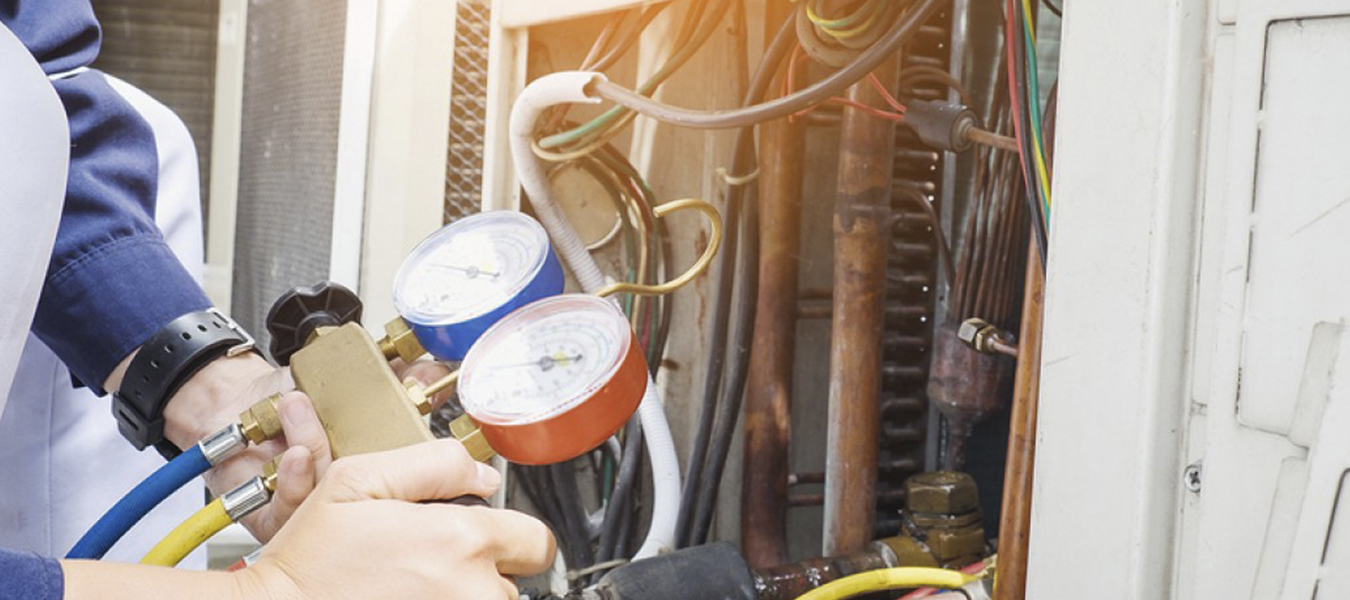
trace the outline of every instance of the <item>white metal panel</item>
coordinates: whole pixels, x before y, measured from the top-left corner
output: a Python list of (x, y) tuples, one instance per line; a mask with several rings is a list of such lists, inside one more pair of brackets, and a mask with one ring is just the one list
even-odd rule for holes
[(370, 153), (365, 192), (365, 224), (360, 276), (365, 324), (375, 332), (396, 315), (392, 299), (393, 279), (406, 254), (421, 240), (441, 225), (444, 199), (447, 144), (450, 121), (450, 93), (453, 70), (453, 44), (456, 12), (454, 3), (441, 0), (384, 0), (380, 1), (370, 129)]
[(221, 0), (216, 52), (215, 95), (210, 171), (209, 211), (206, 259), (202, 284), (215, 306), (228, 310), (232, 305), (232, 281), (234, 265), (234, 250), (239, 181), (239, 164), (246, 42), (245, 38), (248, 2), (244, 0)]
[(341, 108), (337, 147), (329, 278), (362, 294), (359, 287), (367, 170), (369, 150), (372, 88), (375, 61), (379, 0), (350, 0), (347, 5), (341, 97)]
[(501, 12), (500, 23), (502, 27), (510, 29), (527, 27), (624, 9), (645, 4), (654, 4), (665, 0), (594, 0), (538, 1), (506, 0), (497, 2), (494, 12)]
[(1204, 89), (1206, 0), (1144, 0), (1123, 9), (1118, 3), (1076, 2), (1066, 16), (1062, 50), (1053, 209), (1028, 584), (1028, 599), (1065, 600), (1089, 596), (1102, 599), (1166, 598), (1170, 594), (1181, 478), (1188, 323), (1202, 102)]
[(1208, 376), (1209, 416), (1197, 542), (1190, 550), (1201, 557), (1188, 585), (1197, 597), (1248, 598), (1308, 598), (1320, 556), (1340, 472), (1323, 457), (1345, 437), (1318, 435), (1315, 430), (1332, 391), (1343, 316), (1350, 291), (1341, 278), (1325, 274), (1345, 267), (1346, 244), (1317, 230), (1341, 217), (1321, 215), (1350, 193), (1350, 181), (1339, 168), (1350, 156), (1350, 143), (1345, 142), (1350, 120), (1330, 108), (1344, 103), (1350, 90), (1343, 79), (1326, 75), (1345, 71), (1350, 56), (1346, 29), (1331, 19), (1299, 21), (1290, 18), (1350, 12), (1346, 1), (1243, 3), (1237, 20), (1235, 52), (1217, 55), (1215, 67), (1235, 72), (1227, 140), (1228, 172), (1208, 174), (1210, 186), (1226, 185), (1223, 201), (1205, 219), (1225, 222), (1221, 255), (1200, 271), (1201, 287), (1218, 287), (1217, 315), (1196, 338), (1214, 340)]

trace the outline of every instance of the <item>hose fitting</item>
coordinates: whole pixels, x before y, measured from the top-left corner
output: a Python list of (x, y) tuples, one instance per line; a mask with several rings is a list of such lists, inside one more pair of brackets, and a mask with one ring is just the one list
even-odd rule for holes
[(261, 476), (257, 476), (235, 488), (230, 490), (221, 496), (222, 506), (232, 521), (237, 522), (268, 503), (272, 497), (272, 493)]
[(204, 457), (213, 467), (218, 465), (243, 450), (249, 444), (243, 432), (243, 428), (237, 423), (234, 423), (202, 439), (198, 444)]

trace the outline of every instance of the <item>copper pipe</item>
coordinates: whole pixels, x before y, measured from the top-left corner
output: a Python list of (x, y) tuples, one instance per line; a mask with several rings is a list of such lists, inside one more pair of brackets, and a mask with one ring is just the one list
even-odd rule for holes
[(790, 412), (796, 324), (802, 184), (805, 135), (805, 121), (781, 119), (761, 125), (759, 196), (760, 210), (760, 256), (757, 306), (745, 399), (745, 446), (741, 520), (742, 546), (748, 564), (755, 569), (782, 564), (787, 558), (786, 524), (789, 469)]
[[(894, 124), (847, 106), (843, 110), (834, 229), (834, 272), (824, 520), (824, 555), (837, 555), (863, 550), (873, 537), (879, 436), (882, 338), (890, 221), (892, 159), (895, 135)], [(848, 89), (849, 100), (880, 108), (888, 106), (869, 81), (861, 81)], [(896, 53), (873, 72), (885, 89), (894, 89), (900, 56)]]
[(1025, 593), (1034, 466), (1042, 335), (1044, 279), (1038, 251), (1032, 246), (1028, 254), (1019, 354), (1010, 419), (1010, 428), (1000, 522), (998, 577), (994, 600), (1023, 600)]

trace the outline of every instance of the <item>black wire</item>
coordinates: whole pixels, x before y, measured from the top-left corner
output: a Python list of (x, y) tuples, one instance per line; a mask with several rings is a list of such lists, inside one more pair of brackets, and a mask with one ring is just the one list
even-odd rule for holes
[(579, 569), (587, 567), (594, 563), (594, 556), (591, 549), (587, 515), (581, 501), (575, 465), (575, 461), (567, 461), (546, 467), (553, 490), (558, 499), (562, 520), (566, 523), (565, 532), (573, 556), (567, 566), (572, 569)]
[[(609, 561), (620, 555), (621, 528), (622, 522), (626, 515), (632, 512), (632, 499), (636, 478), (643, 454), (643, 445), (640, 419), (636, 415), (631, 418), (625, 429), (624, 448), (618, 471), (618, 476), (602, 525), (596, 556), (597, 564)], [(602, 574), (597, 572), (592, 578), (592, 583), (597, 583)]]
[(628, 51), (657, 15), (670, 5), (668, 3), (661, 3), (646, 8), (632, 29), (626, 32), (623, 38), (604, 55), (591, 66), (591, 70), (602, 71), (611, 66)]
[[(714, 311), (709, 340), (701, 407), (689, 458), (676, 532), (677, 547), (686, 547), (699, 494), (699, 489), (718, 405), (718, 397), (726, 352), (727, 328), (731, 308), (733, 273), (730, 263), (736, 253), (743, 186), (732, 186), (727, 193), (727, 206), (724, 218), (724, 238), (722, 248), (715, 260), (718, 278), (713, 294)], [(793, 16), (788, 15), (765, 53), (748, 94), (746, 104), (752, 103), (767, 90), (772, 74), (791, 49), (795, 39)], [(739, 175), (748, 172), (753, 161), (753, 137), (743, 128), (736, 141), (730, 174)]]
[[(705, 462), (691, 462), (684, 495), (690, 499), (688, 506), (682, 506), (681, 519), (688, 522), (679, 530), (683, 545), (696, 545), (706, 539), (721, 476), (739, 415), (748, 360), (754, 308), (757, 293), (758, 237), (758, 221), (755, 203), (744, 200), (746, 186), (731, 186), (727, 192), (728, 216), (744, 207), (746, 214), (745, 222), (726, 226), (728, 239), (744, 233), (747, 237), (739, 268), (733, 271), (729, 265), (723, 265), (723, 278), (739, 280), (741, 292), (736, 298), (737, 331), (732, 362), (725, 368), (732, 374), (723, 388), (705, 386), (705, 393), (721, 392), (719, 397), (711, 402), (705, 396), (704, 411), (716, 412), (716, 420), (706, 418), (709, 430), (699, 430), (695, 443), (708, 444)], [(762, 100), (782, 62), (787, 58), (795, 42), (794, 16), (789, 14), (765, 52), (748, 86), (743, 104), (750, 105)], [(732, 174), (741, 174), (751, 171), (755, 161), (754, 127), (740, 128), (733, 149)], [(726, 352), (726, 326), (734, 290), (727, 286), (719, 286), (717, 302), (722, 328), (720, 337), (710, 340), (714, 352)], [(722, 257), (726, 261), (737, 260), (736, 249), (724, 247)], [(715, 371), (710, 357), (708, 374), (721, 384), (722, 370)], [(722, 368), (721, 355), (717, 367)]]
[(1019, 111), (1012, 116), (1020, 122), (1023, 133), (1019, 142), (1024, 161), (1022, 160), (1023, 185), (1027, 201), (1030, 205), (1035, 239), (1043, 270), (1047, 263), (1048, 241), (1044, 211), (1034, 173), (1031, 170), (1035, 154), (1031, 142), (1032, 126), (1030, 120), (1030, 102), (1038, 101), (1029, 94), (1027, 87), (1026, 62), (1022, 31), (1025, 26), (1019, 10), (1013, 10), (1013, 39), (1005, 41), (1013, 46), (1013, 66), (1016, 90), (1018, 97)]
[(1042, 0), (1042, 4), (1049, 10), (1058, 17), (1062, 19), (1062, 8), (1056, 6), (1049, 0)]

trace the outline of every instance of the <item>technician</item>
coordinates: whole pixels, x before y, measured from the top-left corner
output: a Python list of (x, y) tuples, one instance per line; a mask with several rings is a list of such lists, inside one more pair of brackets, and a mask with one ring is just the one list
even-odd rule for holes
[[(72, 374), (95, 389), (119, 389), (128, 370), (145, 384), (152, 377), (135, 360), (155, 353), (136, 351), (154, 336), (189, 333), (181, 322), (207, 306), (203, 295), (166, 247), (153, 224), (155, 168), (153, 141), (143, 121), (115, 95), (100, 74), (83, 69), (97, 52), (98, 30), (87, 0), (0, 1), (0, 22), (21, 34), (17, 41), (1, 26), (5, 44), (21, 42), (43, 65), (65, 109), (70, 135), (68, 180), (58, 222), (59, 195), (5, 194), (0, 183), (0, 275), (9, 284), (0, 291), (0, 392), (7, 392), (28, 326), (69, 365)], [(58, 562), (0, 550), (0, 599), (179, 597), (321, 598), (352, 594), (376, 598), (458, 597), (467, 598), (514, 597), (515, 591), (506, 576), (542, 570), (552, 559), (552, 537), (540, 523), (519, 513), (411, 502), (493, 492), (500, 481), (495, 471), (472, 463), (457, 442), (444, 442), (337, 462), (305, 505), (255, 566), (234, 575), (191, 573), (79, 561)], [(239, 382), (278, 386), (277, 372), (254, 354), (214, 355), (188, 344), (187, 351), (198, 364), (172, 366), (154, 388), (168, 390), (149, 404), (119, 400), (123, 430), (134, 443), (172, 455), (258, 397)], [(301, 393), (283, 399), (283, 416), (292, 445), (281, 462), (282, 482), (273, 510), (252, 525), (259, 537), (270, 538), (311, 489), (329, 451), (315, 417)], [(21, 124), (23, 96), (0, 101), (9, 115), (0, 136), (20, 136), (30, 129)], [(12, 170), (5, 179), (24, 182), (22, 151), (0, 147), (0, 155)], [(266, 452), (246, 466), (232, 465), (237, 480), (256, 470)], [(221, 335), (235, 334), (226, 320)], [(34, 149), (54, 146), (34, 141)]]

